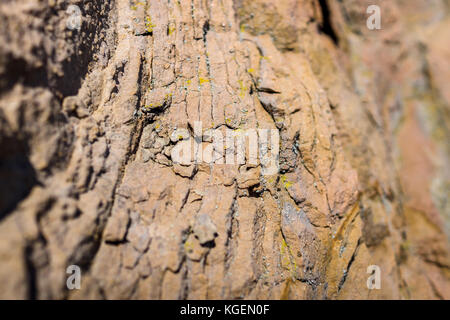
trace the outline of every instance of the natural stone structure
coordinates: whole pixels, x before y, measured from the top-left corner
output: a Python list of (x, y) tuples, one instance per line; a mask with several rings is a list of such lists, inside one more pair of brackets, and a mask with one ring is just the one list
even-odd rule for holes
[[(450, 86), (450, 4), (448, 0), (210, 0), (49, 0), (45, 1), (3, 0), (0, 4), (0, 289), (0, 298), (65, 299), (450, 299), (450, 261), (449, 256), (450, 210), (448, 199), (450, 187)], [(172, 162), (171, 151), (182, 139), (171, 139), (171, 133), (180, 127), (192, 131), (197, 120), (206, 128), (241, 130), (262, 128), (279, 130), (279, 174), (262, 175), (260, 165), (193, 163), (187, 166)], [(368, 30), (366, 8), (373, 3), (381, 6), (382, 30)], [(81, 290), (67, 290), (67, 266), (78, 265), (82, 271)], [(367, 289), (368, 266), (377, 264), (381, 271), (381, 290)], [(82, 9), (81, 28), (68, 28), (68, 7), (71, 3)]]

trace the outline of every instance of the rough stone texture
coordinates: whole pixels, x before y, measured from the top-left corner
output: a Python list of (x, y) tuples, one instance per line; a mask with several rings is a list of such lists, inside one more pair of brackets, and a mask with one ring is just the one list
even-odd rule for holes
[[(119, 0), (111, 1), (49, 0), (45, 1), (3, 0), (0, 4), (0, 289), (0, 298), (75, 299), (422, 299), (450, 299), (450, 263), (449, 256), (450, 210), (448, 199), (450, 191), (450, 108), (450, 5), (448, 0), (250, 0)], [(192, 130), (199, 119), (205, 128), (277, 129), (280, 136), (280, 174), (263, 176), (260, 166), (216, 164), (174, 165), (170, 152), (182, 140), (170, 136), (176, 127)], [(82, 290), (69, 291), (66, 287), (66, 267), (74, 263), (82, 268)], [(382, 31), (366, 29), (366, 7), (378, 3), (382, 10)], [(77, 4), (83, 11), (81, 30), (66, 29), (68, 4)], [(381, 290), (367, 290), (368, 265), (381, 267)]]

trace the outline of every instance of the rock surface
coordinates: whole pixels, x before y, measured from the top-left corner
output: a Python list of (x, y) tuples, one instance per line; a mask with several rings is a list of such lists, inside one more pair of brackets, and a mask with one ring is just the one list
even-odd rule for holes
[[(450, 191), (450, 86), (450, 5), (448, 0), (276, 0), (170, 0), (117, 0), (113, 1), (49, 0), (45, 1), (3, 0), (0, 4), (0, 289), (0, 298), (45, 299), (450, 299), (450, 208), (448, 198)], [(262, 165), (236, 164), (174, 163), (172, 150), (186, 138), (171, 135), (175, 130), (186, 129), (188, 137), (199, 120), (203, 127), (224, 130), (274, 129), (279, 133), (279, 173), (264, 176)], [(382, 30), (368, 30), (366, 8), (373, 3), (381, 6)], [(77, 264), (82, 270), (81, 290), (68, 290), (66, 268)], [(367, 267), (377, 264), (381, 271), (381, 289), (369, 291)], [(81, 7), (81, 29), (68, 28), (68, 5)]]

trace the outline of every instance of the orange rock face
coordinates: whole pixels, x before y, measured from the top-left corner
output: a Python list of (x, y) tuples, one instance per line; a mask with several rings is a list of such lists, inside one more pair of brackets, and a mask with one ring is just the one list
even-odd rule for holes
[[(450, 192), (450, 118), (449, 75), (450, 4), (444, 0), (381, 1), (377, 0), (279, 0), (165, 1), (154, 0), (76, 1), (18, 1), (0, 3), (0, 288), (0, 298), (45, 299), (450, 299), (450, 207), (447, 200)], [(81, 288), (72, 291), (67, 285), (67, 267), (75, 265), (81, 270)], [(369, 4), (380, 6), (381, 29), (370, 30), (367, 26)], [(187, 162), (178, 162), (174, 154), (185, 147), (193, 148)], [(244, 136), (242, 145), (224, 142), (229, 132)], [(79, 12), (66, 9), (75, 4)]]

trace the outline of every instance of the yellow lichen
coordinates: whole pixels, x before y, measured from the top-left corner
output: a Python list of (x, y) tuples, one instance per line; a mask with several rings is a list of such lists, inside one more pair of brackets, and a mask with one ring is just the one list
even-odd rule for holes
[(153, 32), (153, 29), (156, 25), (153, 24), (151, 18), (152, 17), (147, 16), (146, 18), (145, 16), (145, 21), (146, 31), (150, 33)]
[(194, 247), (192, 243), (188, 241), (186, 241), (184, 245), (184, 247), (185, 251), (189, 253), (193, 252), (193, 249)]
[(281, 248), (281, 262), (283, 267), (289, 268), (290, 264), (289, 253), (289, 249), (287, 244), (283, 237), (282, 239)]
[(281, 175), (280, 180), (282, 184), (283, 184), (286, 189), (290, 188), (293, 184), (292, 182), (288, 181), (286, 176), (285, 175)]
[(200, 77), (199, 79), (199, 83), (201, 84), (209, 82), (209, 79), (204, 78)]
[(240, 87), (240, 91), (239, 95), (241, 98), (245, 97), (246, 92), (248, 89), (244, 84), (242, 80), (239, 80), (238, 82)]
[(291, 251), (287, 243), (284, 238), (285, 237), (282, 237), (280, 253), (281, 253), (281, 261), (282, 267), (290, 271), (292, 277), (295, 277), (295, 274), (297, 269), (297, 265), (294, 259), (293, 259)]
[(137, 9), (137, 7), (138, 5), (145, 6), (145, 3), (143, 2), (138, 2), (133, 5), (131, 5), (131, 10), (132, 10), (136, 11)]

